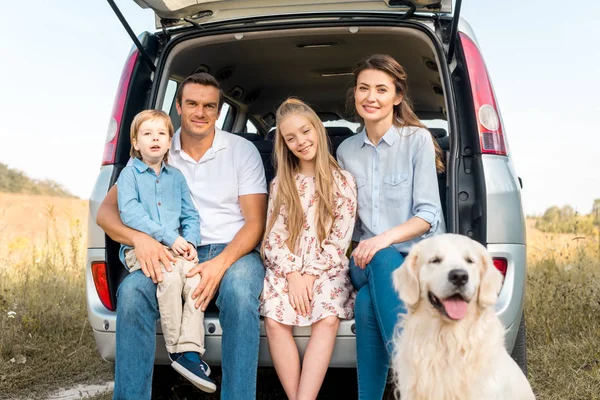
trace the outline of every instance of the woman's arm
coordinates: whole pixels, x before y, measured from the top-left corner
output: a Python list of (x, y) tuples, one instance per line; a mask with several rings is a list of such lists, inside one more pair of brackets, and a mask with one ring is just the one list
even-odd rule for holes
[(394, 244), (405, 242), (421, 237), (425, 237), (435, 232), (441, 220), (441, 214), (437, 176), (435, 164), (435, 151), (432, 137), (426, 130), (420, 130), (414, 133), (419, 136), (416, 150), (413, 154), (413, 188), (412, 199), (413, 205), (412, 212), (414, 216), (402, 223), (372, 238), (362, 241), (354, 250), (352, 254), (356, 265), (361, 268), (365, 268), (377, 251)]

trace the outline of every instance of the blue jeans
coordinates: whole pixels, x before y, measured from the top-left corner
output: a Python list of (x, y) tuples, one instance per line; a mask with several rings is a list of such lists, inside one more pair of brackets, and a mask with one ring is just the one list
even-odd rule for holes
[[(265, 272), (259, 253), (254, 251), (239, 259), (226, 271), (220, 284), (216, 303), (219, 308), (219, 320), (223, 331), (222, 342), (222, 376), (221, 399), (253, 399), (256, 395), (256, 380), (258, 361), (260, 326), (258, 309), (260, 304), (259, 297), (263, 287)], [(156, 285), (139, 270), (128, 275), (119, 286), (117, 293), (118, 301), (116, 335), (116, 354), (114, 400), (129, 399), (138, 400), (151, 398), (151, 387), (156, 345), (156, 322), (159, 317), (158, 303), (156, 296)], [(217, 244), (198, 247), (199, 262), (210, 260), (222, 252), (226, 245)]]
[(381, 399), (384, 394), (393, 347), (392, 342), (395, 326), (398, 320), (398, 314), (406, 312), (404, 305), (399, 298), (393, 287), (392, 272), (400, 266), (404, 259), (403, 255), (392, 246), (378, 251), (364, 270), (356, 266), (352, 257), (350, 264), (350, 277), (354, 286), (358, 291), (355, 303), (355, 313), (359, 399), (370, 400)]

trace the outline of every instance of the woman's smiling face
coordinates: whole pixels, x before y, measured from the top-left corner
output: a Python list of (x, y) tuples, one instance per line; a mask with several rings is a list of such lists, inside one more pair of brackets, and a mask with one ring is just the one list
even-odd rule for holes
[(399, 105), (402, 100), (402, 94), (397, 94), (393, 77), (384, 72), (374, 69), (367, 69), (359, 73), (357, 79), (357, 83), (354, 89), (355, 106), (358, 113), (363, 119), (366, 124), (378, 122), (388, 119), (393, 123), (393, 116), (394, 106)]

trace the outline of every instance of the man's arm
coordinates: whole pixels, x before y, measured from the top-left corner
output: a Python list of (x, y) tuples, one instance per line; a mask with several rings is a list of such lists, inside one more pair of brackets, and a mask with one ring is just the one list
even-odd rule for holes
[(117, 186), (113, 185), (102, 202), (98, 210), (96, 222), (106, 233), (110, 238), (119, 243), (134, 247), (133, 236), (142, 233), (126, 226), (122, 221), (119, 214), (118, 205)]
[(262, 238), (264, 232), (266, 221), (267, 194), (250, 194), (248, 195), (239, 196), (239, 200), (241, 211), (245, 221), (243, 226), (234, 237), (233, 239), (219, 255), (214, 258), (196, 266), (186, 275), (190, 277), (200, 272), (202, 276), (201, 284), (197, 287), (192, 296), (196, 301), (196, 308), (202, 306), (202, 311), (205, 311), (208, 304), (213, 297), (218, 287), (223, 276), (228, 268), (239, 259), (254, 249)]
[(146, 234), (130, 228), (123, 224), (119, 215), (117, 195), (117, 186), (115, 185), (110, 189), (98, 210), (96, 222), (106, 233), (110, 238), (119, 243), (133, 247), (137, 258), (140, 263), (142, 271), (146, 276), (151, 278), (155, 283), (162, 282), (162, 272), (159, 261), (163, 263), (166, 269), (170, 271), (171, 267), (170, 261), (174, 261), (174, 257), (165, 249), (163, 245)]
[(239, 197), (240, 206), (245, 222), (243, 226), (230, 243), (218, 257), (222, 258), (224, 265), (228, 268), (239, 259), (243, 256), (249, 253), (258, 245), (262, 238), (264, 233), (266, 222), (267, 194), (252, 194)]

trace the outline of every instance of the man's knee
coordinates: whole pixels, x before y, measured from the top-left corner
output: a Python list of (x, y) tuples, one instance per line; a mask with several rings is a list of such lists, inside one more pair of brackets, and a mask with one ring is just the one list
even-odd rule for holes
[(151, 279), (145, 276), (142, 271), (138, 270), (127, 276), (120, 284), (117, 293), (118, 306), (117, 309), (120, 314), (131, 311), (136, 312), (139, 310), (145, 310), (150, 309), (150, 311), (157, 308), (156, 291), (156, 286)]
[(242, 280), (229, 280), (221, 284), (217, 301), (217, 305), (221, 311), (229, 312), (234, 311), (241, 313), (258, 311), (260, 291), (257, 293), (248, 283)]

